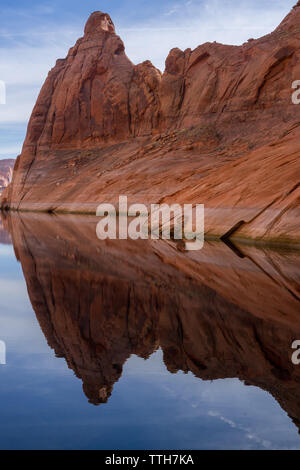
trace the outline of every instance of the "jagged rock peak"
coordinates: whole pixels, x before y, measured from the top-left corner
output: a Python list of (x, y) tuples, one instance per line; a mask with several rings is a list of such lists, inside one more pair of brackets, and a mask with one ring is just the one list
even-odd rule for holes
[(89, 18), (86, 24), (85, 29), (84, 31), (85, 35), (98, 33), (103, 31), (113, 33), (115, 33), (115, 27), (110, 16), (106, 13), (104, 13), (100, 11), (95, 11), (97, 12), (92, 13)]

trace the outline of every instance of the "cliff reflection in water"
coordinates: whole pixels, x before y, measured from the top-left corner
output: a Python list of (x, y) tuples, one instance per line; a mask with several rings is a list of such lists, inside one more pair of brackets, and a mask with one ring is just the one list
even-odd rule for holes
[(236, 253), (224, 244), (206, 242), (203, 251), (184, 253), (178, 251), (175, 244), (161, 241), (98, 241), (95, 233), (97, 221), (94, 217), (15, 214), (7, 215), (4, 224), (11, 234), (16, 255), (22, 265), (31, 302), (41, 327), (50, 347), (54, 349), (57, 356), (64, 357), (69, 366), (82, 381), (84, 392), (91, 403), (98, 404), (107, 402), (117, 381), (121, 377), (124, 363), (133, 353), (145, 359), (161, 347), (164, 361), (169, 372), (188, 371), (203, 380), (237, 377), (248, 385), (254, 385), (271, 393), (296, 424), (300, 427), (300, 368), (291, 363), (292, 341), (300, 338), (299, 295), (299, 253), (269, 250), (265, 248), (239, 246)]

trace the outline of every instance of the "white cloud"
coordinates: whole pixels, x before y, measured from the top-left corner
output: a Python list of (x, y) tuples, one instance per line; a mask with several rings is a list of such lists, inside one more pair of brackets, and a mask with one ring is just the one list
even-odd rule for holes
[(69, 49), (75, 42), (82, 32), (78, 29), (74, 28), (62, 27), (55, 29), (52, 24), (51, 30), (45, 31), (45, 26), (39, 30), (37, 29), (33, 32), (19, 32), (15, 34), (3, 32), (0, 32), (0, 36), (6, 37), (5, 43), (7, 47), (0, 47), (1, 80), (5, 81), (7, 89), (7, 106), (0, 106), (0, 123), (23, 122), (27, 122), (41, 87), (50, 69), (54, 66), (57, 59), (66, 56)]
[(188, 1), (178, 9), (176, 4), (166, 12), (165, 16), (160, 18), (151, 18), (147, 21), (134, 27), (121, 27), (119, 31), (125, 43), (127, 54), (134, 63), (148, 59), (152, 61), (154, 65), (163, 70), (166, 57), (172, 48), (177, 47), (183, 50), (189, 48), (193, 49), (203, 43), (216, 41), (222, 43), (236, 45), (242, 44), (250, 38), (257, 38), (269, 33), (275, 29), (294, 4), (296, 0), (287, 0), (284, 5), (277, 4), (261, 6), (259, 12), (255, 2), (241, 1), (237, 6), (236, 2), (226, 2), (219, 0), (208, 0), (204, 2)]
[(247, 439), (261, 446), (266, 449), (270, 449), (272, 446), (271, 442), (269, 440), (263, 439), (258, 436), (255, 434), (250, 432), (249, 429), (241, 425), (226, 417), (222, 416), (219, 412), (213, 411), (209, 411), (208, 414), (209, 416), (217, 418), (232, 428), (237, 429), (243, 432), (246, 438)]
[(169, 16), (173, 15), (178, 12), (181, 8), (181, 6), (179, 5), (174, 5), (170, 10), (165, 13), (165, 16)]
[(19, 143), (18, 143), (14, 145), (0, 145), (0, 159), (11, 158), (9, 157), (15, 158), (20, 152), (22, 144), (20, 141)]

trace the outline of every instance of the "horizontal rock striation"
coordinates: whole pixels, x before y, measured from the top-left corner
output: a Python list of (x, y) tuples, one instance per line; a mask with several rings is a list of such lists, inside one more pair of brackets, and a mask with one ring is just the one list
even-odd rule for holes
[(206, 204), (206, 231), (208, 235), (250, 238), (261, 241), (300, 244), (299, 205), (299, 168), (300, 106), (292, 103), (292, 83), (300, 78), (300, 9), (299, 2), (273, 33), (239, 46), (206, 43), (193, 50), (172, 49), (166, 61), (166, 67), (163, 74), (148, 61), (135, 65), (126, 56), (123, 41), (117, 36), (110, 16), (99, 12), (93, 13), (87, 23), (84, 35), (69, 52), (49, 73), (32, 114), (22, 152), (18, 159), (12, 185), (2, 196), (2, 209), (79, 212), (94, 213), (100, 202), (115, 202), (120, 194), (126, 195), (135, 202), (152, 203), (175, 201), (202, 203)]

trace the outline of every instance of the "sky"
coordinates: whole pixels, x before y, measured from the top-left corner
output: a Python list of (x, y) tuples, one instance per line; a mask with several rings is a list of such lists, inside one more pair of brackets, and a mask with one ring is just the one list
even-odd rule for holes
[(6, 86), (6, 104), (0, 104), (0, 158), (14, 158), (20, 153), (26, 132), (27, 124), (40, 89), (50, 69), (55, 65), (56, 59), (65, 57), (69, 49), (83, 33), (84, 26), (89, 16), (93, 11), (100, 10), (110, 14), (116, 26), (116, 31), (124, 41), (127, 55), (135, 64), (148, 59), (163, 72), (165, 60), (171, 48), (177, 47), (181, 49), (194, 48), (203, 43), (210, 41), (239, 45), (251, 38), (257, 38), (272, 31), (277, 26), (296, 3), (296, 0), (160, 0), (97, 0), (57, 0), (51, 1), (23, 0), (1, 0), (0, 45), (0, 86), (3, 81)]

